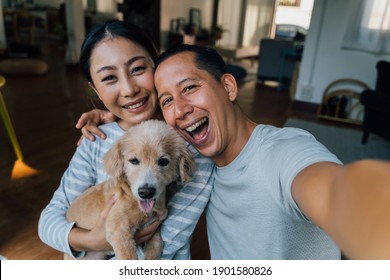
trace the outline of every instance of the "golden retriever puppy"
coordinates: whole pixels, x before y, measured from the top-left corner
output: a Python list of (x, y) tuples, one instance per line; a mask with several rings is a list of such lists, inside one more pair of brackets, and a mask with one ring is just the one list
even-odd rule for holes
[[(180, 178), (182, 182), (188, 181), (195, 168), (195, 163), (185, 141), (172, 128), (162, 121), (150, 120), (142, 123), (129, 129), (113, 146), (106, 154), (103, 159), (104, 166), (111, 179), (88, 189), (73, 202), (67, 212), (67, 221), (74, 221), (79, 228), (91, 229), (96, 223), (100, 214), (115, 194), (118, 198), (106, 218), (106, 239), (112, 246), (117, 259), (137, 259), (136, 246), (133, 236), (136, 230), (153, 218), (163, 219), (167, 216), (166, 201), (166, 187)], [(144, 245), (144, 259), (159, 259), (162, 248), (162, 240), (159, 231)], [(104, 259), (108, 252), (88, 252), (91, 258)]]

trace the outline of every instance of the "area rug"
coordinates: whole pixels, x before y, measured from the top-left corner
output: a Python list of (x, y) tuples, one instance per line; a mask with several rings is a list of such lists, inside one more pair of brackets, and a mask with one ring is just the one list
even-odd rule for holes
[(344, 163), (349, 163), (356, 160), (363, 159), (377, 159), (390, 160), (390, 142), (374, 134), (370, 134), (367, 142), (365, 145), (361, 144), (362, 135), (362, 131), (351, 129), (337, 127), (291, 118), (285, 123), (285, 127), (296, 127), (306, 130), (315, 136), (317, 140), (323, 144)]

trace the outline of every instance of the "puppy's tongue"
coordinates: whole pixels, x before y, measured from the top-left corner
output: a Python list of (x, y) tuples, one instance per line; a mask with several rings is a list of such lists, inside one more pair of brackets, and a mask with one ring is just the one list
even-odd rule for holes
[(153, 199), (147, 199), (143, 200), (139, 200), (138, 203), (139, 207), (141, 210), (142, 211), (146, 213), (151, 211), (153, 208), (155, 204), (155, 200)]

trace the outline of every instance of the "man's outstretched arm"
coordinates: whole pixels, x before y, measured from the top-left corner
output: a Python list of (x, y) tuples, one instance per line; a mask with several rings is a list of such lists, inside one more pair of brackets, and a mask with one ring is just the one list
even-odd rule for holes
[(347, 257), (353, 259), (390, 259), (390, 163), (385, 161), (371, 160), (361, 160), (344, 166), (333, 163), (322, 162), (314, 164), (302, 170), (295, 178), (292, 185), (292, 195), (305, 216), (324, 230), (338, 245)]

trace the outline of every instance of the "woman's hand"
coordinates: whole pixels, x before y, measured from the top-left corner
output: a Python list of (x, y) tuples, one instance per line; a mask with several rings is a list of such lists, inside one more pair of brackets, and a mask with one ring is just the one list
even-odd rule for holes
[(106, 110), (95, 109), (88, 112), (82, 114), (77, 123), (75, 128), (81, 129), (82, 135), (76, 145), (80, 145), (81, 141), (84, 137), (91, 141), (95, 140), (94, 134), (105, 140), (106, 136), (97, 126), (104, 123), (110, 123), (116, 120), (116, 116), (110, 112)]
[(108, 242), (106, 239), (106, 235), (105, 222), (108, 215), (113, 206), (117, 202), (117, 198), (115, 195), (108, 203), (105, 208), (101, 213), (99, 218), (95, 226), (90, 230), (82, 229), (84, 228), (75, 227), (70, 231), (69, 238), (69, 243), (71, 248), (75, 251), (108, 251), (112, 250), (112, 246)]
[(160, 225), (162, 221), (157, 219), (155, 219), (141, 229), (137, 231), (136, 232), (134, 236), (134, 237), (136, 244), (141, 244), (151, 239), (151, 238), (154, 234)]

